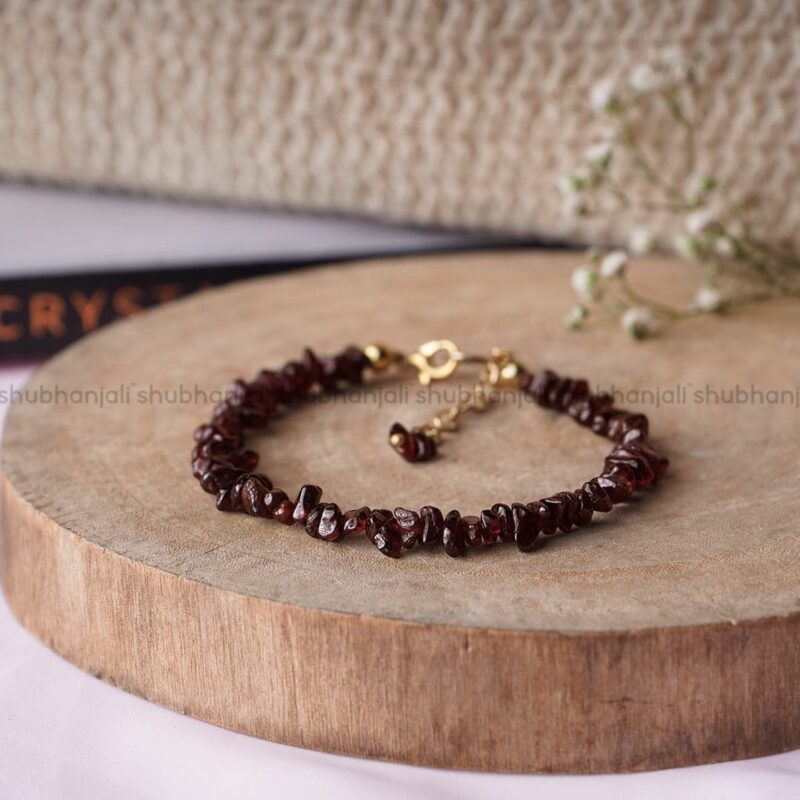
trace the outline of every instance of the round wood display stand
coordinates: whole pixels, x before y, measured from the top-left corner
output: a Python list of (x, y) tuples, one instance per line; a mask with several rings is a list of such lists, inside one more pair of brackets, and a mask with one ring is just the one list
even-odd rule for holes
[[(180, 301), (91, 336), (42, 367), (8, 417), (3, 452), (2, 581), (10, 606), (21, 622), (61, 655), (104, 680), (178, 711), (248, 734), (304, 747), (434, 766), (500, 771), (585, 772), (642, 770), (762, 755), (800, 746), (800, 539), (798, 535), (800, 415), (796, 402), (797, 306), (788, 302), (744, 310), (733, 317), (689, 322), (657, 340), (636, 345), (611, 323), (574, 335), (561, 327), (574, 255), (504, 253), (406, 259), (367, 265), (340, 266), (242, 283)], [(330, 545), (271, 521), (220, 513), (189, 473), (192, 434), (231, 380), (298, 356), (306, 344), (322, 353), (379, 340), (408, 350), (440, 336), (480, 354), (495, 344), (511, 348), (532, 370), (546, 366), (623, 393), (617, 403), (649, 414), (654, 441), (671, 457), (672, 470), (658, 487), (580, 531), (554, 538), (529, 555), (505, 545), (454, 560), (441, 552), (411, 551), (398, 561), (381, 556), (364, 537)], [(413, 426), (452, 401), (459, 382), (442, 382), (421, 395), (410, 377), (373, 393), (354, 394), (296, 411), (250, 439), (276, 484), (294, 493), (301, 482), (317, 482), (342, 507), (434, 504), (474, 514), (495, 501), (531, 500), (577, 486), (598, 472), (610, 444), (573, 422), (527, 403), (508, 402), (470, 420), (443, 446), (441, 458), (423, 465), (407, 465), (386, 445), (388, 427), (397, 420)], [(644, 292), (661, 282), (678, 297), (690, 296), (692, 267), (656, 262), (641, 268)]]

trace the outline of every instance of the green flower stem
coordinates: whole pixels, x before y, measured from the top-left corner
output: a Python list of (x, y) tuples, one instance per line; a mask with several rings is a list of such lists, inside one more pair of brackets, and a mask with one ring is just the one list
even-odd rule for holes
[(694, 171), (696, 158), (695, 151), (695, 127), (692, 121), (688, 118), (684, 112), (675, 89), (663, 92), (663, 96), (673, 117), (684, 129), (686, 137), (687, 150), (686, 163), (686, 172), (691, 175)]
[(671, 201), (685, 205), (686, 201), (681, 192), (662, 178), (652, 166), (641, 148), (632, 125), (622, 116), (620, 120), (620, 127), (621, 143), (628, 153), (634, 165), (649, 183), (663, 192)]
[(618, 278), (619, 285), (627, 299), (631, 304), (643, 306), (662, 316), (672, 320), (677, 320), (697, 315), (696, 309), (682, 309), (653, 299), (643, 295), (636, 291), (630, 284), (625, 276), (621, 274)]
[[(761, 247), (749, 238), (743, 238), (737, 239), (732, 237), (734, 244), (746, 258), (746, 263), (769, 285), (775, 289), (783, 291), (791, 288), (775, 275), (775, 271), (779, 272), (790, 268), (780, 262), (776, 263), (773, 257), (769, 252), (765, 253)], [(794, 265), (790, 269), (797, 269)]]

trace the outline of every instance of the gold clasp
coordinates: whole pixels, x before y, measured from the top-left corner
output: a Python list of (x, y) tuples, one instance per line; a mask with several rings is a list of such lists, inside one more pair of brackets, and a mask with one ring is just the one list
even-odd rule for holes
[[(412, 434), (423, 434), (438, 443), (443, 433), (456, 430), (462, 416), (468, 412), (482, 412), (499, 399), (499, 389), (519, 389), (521, 377), (526, 370), (507, 349), (492, 348), (489, 357), (466, 355), (452, 340), (436, 339), (425, 342), (412, 354), (404, 356), (382, 345), (371, 345), (364, 349), (374, 370), (383, 370), (404, 362), (416, 369), (419, 382), (423, 386), (429, 386), (432, 382), (449, 378), (463, 362), (481, 365), (480, 374), (470, 394), (458, 403), (436, 415), (430, 422), (411, 429)], [(394, 434), (390, 441), (396, 449), (403, 447), (404, 437), (408, 437), (408, 432), (404, 430)]]
[(524, 369), (509, 350), (494, 347), (489, 358), (465, 355), (452, 340), (440, 339), (426, 342), (419, 347), (417, 351), (407, 357), (406, 361), (417, 369), (419, 382), (424, 386), (428, 386), (432, 381), (445, 379), (451, 376), (461, 363), (476, 363), (482, 366), (481, 382), (489, 388), (518, 388), (520, 377)]
[(521, 375), (526, 370), (516, 359), (510, 351), (499, 348), (493, 348), (490, 357), (485, 363), (485, 375), (484, 379), (490, 386), (498, 388), (515, 389), (519, 388)]
[(454, 342), (444, 339), (439, 340), (431, 340), (421, 345), (416, 352), (407, 357), (407, 361), (417, 369), (419, 382), (422, 386), (427, 386), (434, 380), (447, 379), (466, 358)]
[(424, 386), (428, 386), (433, 381), (442, 380), (451, 376), (462, 363), (479, 364), (482, 368), (479, 381), (489, 388), (518, 388), (521, 375), (526, 370), (508, 349), (492, 348), (489, 358), (464, 354), (453, 341), (445, 339), (436, 339), (424, 343), (412, 354), (405, 356), (397, 351), (380, 344), (372, 344), (367, 346), (364, 351), (373, 369), (382, 371), (404, 362), (412, 366), (417, 370), (418, 380)]
[(450, 377), (461, 363), (473, 363), (481, 365), (481, 373), (471, 393), (467, 398), (436, 415), (430, 423), (419, 426), (412, 430), (423, 433), (438, 442), (443, 432), (456, 430), (461, 416), (468, 412), (482, 412), (498, 400), (497, 389), (518, 389), (524, 368), (514, 357), (510, 351), (493, 347), (489, 358), (465, 355), (451, 340), (430, 340), (420, 346), (416, 352), (407, 357), (406, 361), (417, 369), (419, 382), (426, 387), (433, 381)]

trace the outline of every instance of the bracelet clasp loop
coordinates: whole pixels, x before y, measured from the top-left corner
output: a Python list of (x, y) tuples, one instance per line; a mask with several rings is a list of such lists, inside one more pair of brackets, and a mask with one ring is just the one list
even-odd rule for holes
[(421, 385), (428, 386), (432, 381), (445, 379), (453, 374), (460, 362), (464, 361), (466, 357), (453, 341), (444, 339), (427, 341), (419, 347), (417, 351), (407, 357), (407, 361), (418, 370), (418, 379)]
[(492, 387), (503, 389), (519, 389), (522, 373), (526, 371), (524, 367), (509, 350), (498, 348), (493, 348), (489, 359), (485, 361), (484, 374), (484, 381)]
[(426, 342), (419, 347), (417, 351), (407, 357), (406, 361), (417, 369), (419, 382), (424, 386), (428, 386), (433, 381), (446, 379), (452, 375), (461, 363), (474, 363), (482, 366), (481, 382), (486, 384), (488, 388), (518, 388), (520, 376), (524, 369), (509, 350), (498, 348), (493, 348), (489, 357), (466, 355), (452, 340), (438, 339)]

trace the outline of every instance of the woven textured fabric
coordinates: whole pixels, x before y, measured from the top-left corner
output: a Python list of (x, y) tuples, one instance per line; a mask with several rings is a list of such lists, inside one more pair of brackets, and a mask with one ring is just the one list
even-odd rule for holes
[[(791, 0), (224, 0), (0, 0), (0, 174), (13, 178), (55, 181), (188, 197), (370, 215), (401, 221), (506, 230), (555, 237), (622, 239), (633, 221), (627, 217), (587, 223), (565, 214), (556, 178), (573, 166), (592, 137), (576, 108), (601, 76), (623, 78), (660, 48), (672, 44), (701, 57), (714, 92), (698, 134), (699, 165), (744, 190), (763, 194), (770, 235), (800, 245), (800, 203), (795, 202), (800, 168), (800, 3)], [(684, 153), (667, 139), (658, 156), (664, 170), (675, 170)]]

